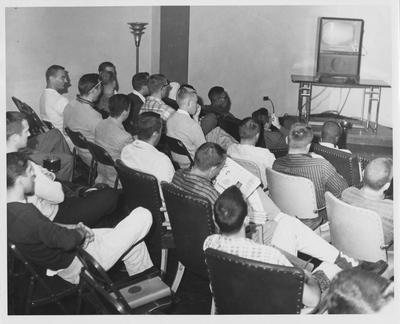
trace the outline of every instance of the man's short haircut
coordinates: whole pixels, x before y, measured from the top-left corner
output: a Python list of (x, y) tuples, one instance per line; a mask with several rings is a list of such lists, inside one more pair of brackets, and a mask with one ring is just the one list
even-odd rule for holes
[(310, 127), (303, 123), (294, 123), (291, 127), (289, 133), (288, 139), (289, 143), (289, 148), (304, 148), (309, 144), (310, 144), (313, 138), (313, 133), (311, 127)]
[(8, 140), (10, 136), (14, 135), (15, 134), (21, 134), (23, 129), (22, 122), (23, 120), (27, 120), (25, 115), (23, 113), (15, 111), (7, 111), (6, 114), (6, 140)]
[(253, 118), (249, 117), (245, 118), (240, 122), (239, 127), (239, 135), (241, 139), (251, 139), (255, 137), (256, 135), (260, 133), (260, 127), (259, 123), (254, 120)]
[(252, 118), (259, 123), (263, 125), (267, 122), (269, 121), (269, 111), (264, 107), (262, 107), (252, 113)]
[(91, 74), (86, 74), (82, 76), (79, 80), (78, 84), (78, 88), (80, 95), (88, 95), (91, 89), (92, 90), (99, 82), (99, 74), (93, 73), (89, 73)]
[(135, 124), (134, 130), (134, 134), (138, 136), (136, 137), (140, 140), (146, 141), (150, 139), (150, 138), (154, 132), (160, 132), (161, 134), (162, 128), (162, 120), (159, 114), (158, 114), (154, 112), (144, 112), (138, 116), (137, 122)]
[(14, 152), (10, 153), (7, 153), (7, 188), (9, 188), (13, 187), (17, 178), (18, 177), (26, 174), (26, 172), (28, 164), (28, 159), (26, 155), (26, 154), (19, 152)]
[(208, 97), (211, 102), (214, 102), (217, 97), (221, 95), (225, 92), (225, 89), (223, 87), (219, 86), (215, 86), (211, 88), (208, 93)]
[(111, 62), (107, 61), (105, 62), (103, 62), (99, 65), (98, 70), (99, 73), (105, 71), (107, 67), (111, 67), (115, 69), (115, 65)]
[(186, 88), (190, 89), (195, 92), (196, 92), (196, 90), (192, 85), (185, 83), (187, 84), (183, 84), (179, 87), (179, 91), (181, 88)]
[(148, 80), (148, 86), (150, 94), (156, 93), (157, 91), (161, 90), (163, 86), (167, 84), (168, 82), (167, 78), (162, 74), (154, 74), (150, 76)]
[(374, 313), (380, 310), (388, 301), (392, 299), (393, 295), (385, 293), (390, 283), (388, 279), (371, 272), (356, 268), (342, 270), (334, 277), (327, 293), (322, 302), (326, 307), (329, 314), (359, 314)]
[(367, 166), (364, 171), (364, 176), (363, 181), (366, 186), (374, 190), (378, 190), (382, 188), (386, 183), (390, 182), (393, 176), (393, 162), (391, 158), (385, 158), (377, 158), (371, 161)]
[(55, 76), (58, 71), (60, 70), (64, 70), (66, 69), (62, 66), (58, 65), (51, 65), (46, 71), (45, 75), (46, 79), (46, 81), (49, 81), (50, 76)]
[(112, 96), (111, 96), (109, 100), (109, 106), (110, 116), (113, 117), (119, 117), (122, 113), (124, 111), (128, 111), (130, 107), (130, 101), (128, 96), (124, 94), (116, 94)]
[(341, 135), (341, 128), (338, 123), (337, 123), (333, 121), (328, 121), (323, 124), (321, 132), (321, 139), (333, 141), (339, 136)]
[(194, 166), (202, 171), (208, 170), (212, 167), (219, 166), (225, 163), (226, 155), (226, 151), (219, 145), (215, 143), (207, 142), (199, 147), (195, 153), (194, 160)]
[(197, 99), (197, 94), (190, 88), (184, 87), (180, 87), (177, 93), (176, 97), (176, 101), (179, 106), (180, 106), (182, 102), (188, 98), (195, 100)]
[(137, 91), (139, 91), (144, 87), (148, 85), (149, 75), (149, 73), (147, 72), (139, 72), (132, 77), (132, 87)]
[(219, 196), (214, 205), (214, 210), (215, 220), (222, 234), (229, 234), (238, 232), (241, 228), (248, 211), (247, 204), (243, 198), (241, 191), (235, 186), (232, 186), (228, 188)]

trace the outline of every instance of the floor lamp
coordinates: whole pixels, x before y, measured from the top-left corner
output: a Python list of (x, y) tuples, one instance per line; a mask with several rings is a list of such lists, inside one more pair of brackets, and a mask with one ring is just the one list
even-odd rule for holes
[(135, 43), (136, 49), (136, 73), (140, 72), (139, 71), (139, 50), (141, 38), (144, 33), (144, 29), (146, 28), (147, 23), (134, 22), (132, 23), (128, 23), (131, 32), (134, 36)]

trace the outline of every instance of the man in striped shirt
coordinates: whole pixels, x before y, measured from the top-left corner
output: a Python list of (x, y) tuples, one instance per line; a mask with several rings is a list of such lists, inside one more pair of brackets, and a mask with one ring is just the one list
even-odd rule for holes
[[(310, 179), (313, 183), (315, 187), (317, 203), (317, 207), (321, 208), (325, 206), (324, 192), (328, 191), (340, 198), (342, 191), (348, 187), (346, 180), (338, 173), (331, 163), (324, 159), (318, 158), (314, 158), (309, 154), (313, 133), (311, 128), (305, 124), (301, 123), (296, 123), (291, 126), (288, 138), (289, 150), (286, 156), (276, 159), (273, 165), (273, 169), (279, 172), (292, 175), (304, 177)], [(325, 209), (319, 213), (319, 217), (315, 219), (315, 222), (325, 222), (327, 218)]]
[(353, 187), (348, 188), (342, 192), (342, 200), (349, 204), (377, 212), (381, 217), (384, 235), (384, 240), (386, 245), (393, 240), (393, 200), (385, 199), (384, 191), (388, 188), (393, 177), (393, 161), (389, 158), (378, 158), (371, 161), (367, 166), (364, 172), (364, 186), (360, 189)]
[(161, 74), (154, 74), (149, 77), (148, 84), (148, 88), (151, 94), (147, 98), (140, 111), (142, 113), (147, 111), (151, 111), (155, 112), (159, 114), (163, 121), (166, 121), (175, 111), (174, 109), (163, 102), (162, 99), (167, 96), (169, 89), (169, 82), (165, 76)]

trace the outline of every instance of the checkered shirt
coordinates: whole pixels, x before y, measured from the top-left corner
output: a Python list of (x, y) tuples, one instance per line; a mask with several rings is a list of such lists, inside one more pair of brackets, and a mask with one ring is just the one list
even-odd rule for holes
[(162, 120), (166, 121), (174, 112), (175, 114), (175, 110), (163, 102), (161, 99), (150, 96), (146, 98), (146, 100), (141, 109), (140, 112), (141, 113), (148, 111), (151, 111), (159, 114)]

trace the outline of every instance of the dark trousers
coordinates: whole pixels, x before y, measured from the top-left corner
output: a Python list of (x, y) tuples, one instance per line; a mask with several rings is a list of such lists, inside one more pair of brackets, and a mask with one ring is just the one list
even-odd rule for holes
[(117, 207), (118, 199), (119, 196), (118, 191), (110, 188), (95, 190), (88, 193), (86, 197), (68, 197), (60, 204), (58, 212), (53, 221), (56, 222), (66, 224), (75, 224), (82, 222), (89, 227), (96, 227), (101, 221), (102, 225), (106, 221), (107, 217), (110, 217)]

